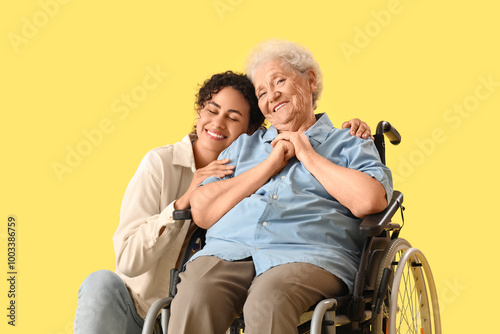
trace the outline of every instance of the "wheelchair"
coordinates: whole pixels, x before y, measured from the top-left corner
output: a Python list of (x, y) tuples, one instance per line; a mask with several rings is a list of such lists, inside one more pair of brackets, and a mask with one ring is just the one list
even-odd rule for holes
[[(301, 317), (301, 322), (298, 327), (298, 334), (348, 333), (375, 334), (415, 333), (424, 334), (441, 334), (440, 316), (437, 293), (432, 273), (428, 261), (420, 250), (411, 246), (409, 242), (398, 237), (404, 224), (403, 194), (395, 190), (387, 208), (382, 212), (365, 217), (360, 226), (360, 233), (366, 238), (362, 249), (359, 268), (356, 275), (352, 294), (320, 301)], [(171, 269), (170, 296), (156, 301), (151, 307), (146, 317), (142, 333), (167, 333), (168, 321), (170, 314), (170, 304), (176, 292), (176, 285), (179, 281), (179, 275), (190, 256), (205, 244), (205, 230), (198, 228), (192, 236), (182, 256), (180, 269)], [(401, 137), (397, 130), (387, 122), (381, 120), (376, 127), (375, 144), (380, 155), (381, 161), (385, 164), (385, 135), (394, 146), (400, 143)], [(244, 329), (244, 320), (241, 316), (235, 320), (226, 333), (232, 334), (242, 333)], [(174, 211), (174, 219), (191, 219), (190, 210)], [(401, 214), (402, 225), (390, 222), (398, 210)]]

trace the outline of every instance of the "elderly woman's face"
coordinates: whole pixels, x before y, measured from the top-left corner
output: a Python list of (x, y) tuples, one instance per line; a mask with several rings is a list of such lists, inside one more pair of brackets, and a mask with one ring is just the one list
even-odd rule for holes
[(283, 66), (280, 61), (271, 61), (261, 66), (256, 72), (254, 76), (254, 83), (259, 104), (260, 109), (268, 121), (280, 131), (304, 131), (315, 123), (312, 95), (317, 87), (315, 75), (311, 70), (306, 77), (305, 77), (293, 70)]

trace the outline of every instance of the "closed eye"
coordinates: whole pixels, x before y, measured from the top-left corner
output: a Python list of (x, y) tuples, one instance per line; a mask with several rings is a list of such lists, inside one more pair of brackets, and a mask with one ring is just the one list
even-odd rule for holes
[(227, 116), (229, 120), (236, 122), (240, 122), (241, 118), (243, 117), (240, 111), (234, 109), (230, 109), (229, 111), (228, 109), (228, 114)]

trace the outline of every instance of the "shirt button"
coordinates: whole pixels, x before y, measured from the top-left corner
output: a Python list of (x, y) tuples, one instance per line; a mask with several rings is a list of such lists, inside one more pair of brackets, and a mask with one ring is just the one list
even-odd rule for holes
[(266, 226), (264, 227), (268, 226), (268, 222), (263, 222), (263, 226)]
[(276, 199), (274, 200), (278, 199), (278, 196), (277, 195), (273, 195), (273, 199)]
[(287, 176), (282, 176), (281, 178), (283, 181), (286, 177)]

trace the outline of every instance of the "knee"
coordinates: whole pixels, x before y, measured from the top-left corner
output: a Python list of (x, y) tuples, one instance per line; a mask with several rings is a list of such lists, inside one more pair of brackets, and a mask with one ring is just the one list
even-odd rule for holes
[[(234, 313), (235, 305), (238, 305), (240, 311), (248, 289), (241, 287), (238, 283), (230, 279), (231, 273), (227, 274), (224, 268), (222, 269), (218, 266), (221, 260), (213, 258), (198, 258), (193, 262), (191, 266), (187, 266), (185, 271), (180, 276), (181, 280), (178, 286), (178, 290), (172, 304), (172, 308), (182, 306), (183, 309), (198, 309), (199, 306), (224, 312)], [(220, 272), (225, 272), (222, 276)]]
[(257, 292), (255, 290), (249, 293), (244, 305), (244, 311), (245, 317), (249, 317), (253, 319), (262, 319), (272, 315), (276, 315), (284, 305), (286, 305), (293, 301), (289, 299), (288, 292), (290, 291), (285, 291), (278, 286), (270, 287)]
[[(188, 264), (185, 271), (180, 274), (180, 282), (177, 287), (176, 299), (193, 298), (197, 300), (207, 299), (212, 300), (217, 298), (219, 283), (219, 281), (213, 279), (214, 272), (212, 263), (216, 261), (215, 259), (202, 257), (197, 259), (193, 262)], [(199, 270), (199, 266), (205, 269), (203, 270)], [(207, 263), (206, 268), (203, 264)]]
[(245, 319), (245, 323), (249, 325), (251, 332), (258, 332), (264, 328), (270, 328), (276, 324), (281, 324), (278, 326), (284, 326), (292, 332), (297, 324), (302, 313), (309, 305), (304, 299), (301, 292), (302, 287), (299, 277), (290, 275), (289, 271), (281, 273), (283, 274), (268, 276), (264, 279), (260, 278), (259, 282), (250, 289), (243, 311)]
[(245, 312), (263, 314), (269, 314), (277, 312), (285, 305), (289, 305), (294, 304), (296, 297), (296, 293), (300, 287), (296, 282), (284, 279), (279, 279), (277, 280), (266, 280), (266, 282), (250, 289), (245, 305)]
[(217, 294), (214, 290), (214, 287), (210, 285), (207, 281), (203, 279), (195, 280), (195, 281), (184, 278), (183, 280), (181, 277), (181, 280), (177, 287), (177, 293), (175, 297), (174, 301), (180, 302), (181, 300), (185, 303), (190, 304), (192, 303), (197, 304), (199, 303), (204, 304), (210, 301), (213, 301), (217, 299)]
[(107, 270), (101, 270), (92, 273), (85, 279), (81, 286), (79, 290), (79, 298), (92, 299), (99, 298), (97, 299), (104, 300), (108, 299), (117, 293), (115, 291), (121, 291), (121, 286), (124, 286), (124, 284), (120, 277), (115, 273), (111, 271)]
[[(113, 272), (106, 270), (101, 270), (91, 274), (85, 279), (80, 288), (78, 296), (78, 304), (75, 316), (75, 333), (106, 333), (110, 332), (110, 328), (119, 328), (123, 329), (127, 321), (127, 315), (133, 303), (125, 284), (119, 276)], [(111, 332), (125, 332), (121, 330), (114, 330)]]
[(296, 327), (303, 312), (302, 308), (294, 297), (294, 287), (288, 289), (284, 288), (277, 283), (275, 286), (270, 285), (261, 291), (250, 293), (244, 305), (243, 310), (246, 328), (244, 332), (253, 333), (296, 333)]

